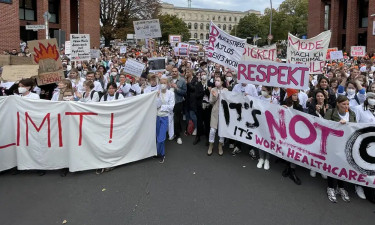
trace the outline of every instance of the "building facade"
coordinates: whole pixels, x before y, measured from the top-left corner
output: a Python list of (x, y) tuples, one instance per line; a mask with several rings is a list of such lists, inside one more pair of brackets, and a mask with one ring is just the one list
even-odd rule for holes
[(350, 52), (350, 46), (367, 46), (367, 53), (375, 53), (375, 0), (309, 0), (308, 29), (308, 36), (311, 37), (315, 36), (321, 32), (327, 30), (331, 30), (332, 34), (330, 46), (345, 50), (346, 52)]
[(161, 14), (175, 15), (183, 20), (187, 24), (192, 38), (200, 41), (208, 40), (209, 36), (209, 25), (211, 20), (220, 28), (229, 33), (231, 32), (235, 25), (237, 25), (240, 19), (249, 14), (253, 13), (257, 15), (261, 15), (261, 11), (251, 10), (242, 12), (238, 11), (221, 10), (209, 9), (191, 8), (185, 7), (176, 7), (172, 4), (166, 3), (162, 3)]
[(99, 47), (100, 43), (100, 25), (99, 20), (100, 0), (16, 0), (6, 1), (0, 0), (0, 16), (1, 20), (0, 25), (0, 50), (19, 49), (21, 40), (26, 41), (46, 38), (46, 30), (40, 30), (36, 31), (30, 30), (26, 30), (26, 25), (45, 25), (43, 14), (48, 11), (51, 16), (49, 23), (49, 36), (54, 39), (54, 31), (59, 30), (65, 31), (65, 40), (69, 40), (70, 34), (81, 33), (90, 34), (91, 43), (91, 47)]

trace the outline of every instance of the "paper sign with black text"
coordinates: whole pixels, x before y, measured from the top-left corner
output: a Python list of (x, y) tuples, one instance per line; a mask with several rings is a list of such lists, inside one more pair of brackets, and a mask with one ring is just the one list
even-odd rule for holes
[(137, 39), (156, 38), (162, 37), (161, 32), (160, 26), (159, 19), (154, 19), (150, 20), (145, 20), (135, 21), (133, 22), (135, 34), (137, 38)]
[(90, 35), (88, 34), (72, 34), (70, 35), (71, 53), (71, 60), (74, 61), (78, 61), (91, 60), (90, 43)]

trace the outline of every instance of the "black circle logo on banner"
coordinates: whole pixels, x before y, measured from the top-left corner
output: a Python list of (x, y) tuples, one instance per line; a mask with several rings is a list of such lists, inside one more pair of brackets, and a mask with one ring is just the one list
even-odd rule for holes
[(371, 176), (375, 175), (375, 127), (365, 127), (367, 128), (360, 129), (353, 133), (351, 137), (347, 140), (345, 151), (347, 160), (350, 165), (357, 170), (366, 175)]

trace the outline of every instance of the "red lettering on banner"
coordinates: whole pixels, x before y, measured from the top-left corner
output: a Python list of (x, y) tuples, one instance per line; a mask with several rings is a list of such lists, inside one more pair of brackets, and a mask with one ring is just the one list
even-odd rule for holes
[(311, 51), (312, 50), (323, 49), (323, 48), (322, 44), (323, 40), (319, 40), (315, 42), (310, 42), (302, 41), (298, 39), (296, 40), (298, 41), (294, 42), (293, 41), (292, 37), (288, 37), (288, 44), (293, 46), (297, 48), (298, 51), (303, 50), (307, 50)]
[(279, 124), (277, 124), (271, 112), (267, 110), (265, 113), (266, 118), (268, 126), (270, 133), (271, 139), (275, 141), (276, 139), (274, 132), (274, 128), (277, 130), (280, 135), (282, 139), (286, 139), (287, 135), (285, 121), (285, 111), (283, 110), (279, 110)]
[(65, 115), (76, 115), (80, 116), (79, 127), (79, 144), (77, 145), (81, 146), (82, 144), (82, 128), (83, 120), (83, 116), (92, 115), (98, 115), (97, 113), (87, 112), (66, 112)]
[(270, 83), (271, 77), (271, 76), (275, 76), (279, 74), (278, 72), (278, 68), (277, 66), (269, 65), (267, 68), (267, 73), (268, 77), (267, 78), (267, 82)]
[[(316, 141), (317, 133), (314, 127), (307, 118), (304, 117), (300, 115), (296, 115), (290, 120), (289, 125), (289, 132), (292, 138), (297, 142), (301, 144), (308, 145), (314, 143), (315, 139)], [(296, 132), (296, 128), (295, 127), (297, 122), (302, 122), (305, 124), (309, 131), (309, 136), (305, 138), (301, 138)]]
[(114, 117), (114, 113), (111, 113), (111, 117), (110, 128), (110, 138), (109, 143), (112, 143), (113, 127)]
[(216, 38), (220, 33), (213, 24), (212, 26), (211, 24), (211, 30), (209, 38), (209, 46), (213, 48), (211, 49), (214, 49)]
[(317, 128), (321, 129), (321, 144), (320, 153), (324, 155), (327, 155), (326, 147), (327, 143), (328, 136), (331, 134), (336, 137), (341, 137), (344, 135), (344, 131), (340, 130), (335, 130), (320, 124), (316, 123), (314, 123), (314, 126)]
[(27, 147), (29, 142), (28, 139), (28, 135), (29, 131), (28, 127), (28, 123), (29, 119), (30, 121), (34, 127), (37, 131), (38, 132), (40, 131), (43, 126), (43, 125), (47, 119), (48, 131), (48, 145), (49, 149), (51, 147), (50, 130), (50, 113), (47, 113), (42, 122), (40, 126), (38, 128), (36, 125), (29, 115), (28, 112), (25, 112), (26, 131), (26, 145)]
[(21, 145), (20, 144), (20, 115), (18, 111), (17, 113), (17, 146)]
[(58, 117), (58, 125), (59, 141), (59, 147), (63, 147), (62, 135), (62, 131), (61, 116), (59, 112)]
[(12, 143), (7, 145), (1, 146), (0, 145), (0, 149), (8, 148), (9, 147), (17, 145), (15, 144), (17, 143)]

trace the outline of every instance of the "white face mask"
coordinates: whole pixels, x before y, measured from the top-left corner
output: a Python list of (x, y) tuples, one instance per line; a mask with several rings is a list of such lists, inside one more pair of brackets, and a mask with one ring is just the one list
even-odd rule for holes
[(167, 85), (165, 84), (161, 84), (160, 86), (162, 90), (163, 90), (167, 89)]
[(348, 95), (354, 95), (355, 93), (355, 89), (350, 88), (348, 89), (347, 90)]
[(261, 93), (263, 97), (267, 97), (269, 95), (267, 91), (261, 91)]
[(110, 75), (112, 76), (116, 76), (118, 74), (115, 72), (111, 72)]
[(63, 97), (63, 100), (66, 101), (71, 101), (72, 97), (66, 96), (68, 97)]
[(19, 87), (18, 90), (19, 93), (22, 94), (26, 93), (28, 90), (27, 88), (23, 87)]
[(369, 99), (367, 100), (369, 105), (371, 106), (375, 106), (375, 99)]
[(207, 80), (207, 75), (202, 75), (201, 79), (202, 77), (202, 80)]
[(226, 79), (228, 82), (232, 81), (233, 78), (231, 77), (226, 77)]

